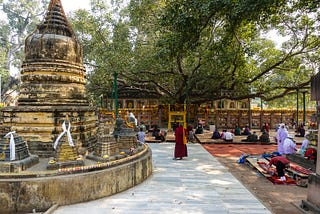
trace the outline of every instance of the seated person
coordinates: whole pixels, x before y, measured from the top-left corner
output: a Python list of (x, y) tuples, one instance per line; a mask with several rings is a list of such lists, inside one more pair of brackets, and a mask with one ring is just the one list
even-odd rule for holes
[(255, 130), (253, 133), (247, 136), (247, 139), (240, 140), (243, 142), (257, 142), (258, 140), (258, 135), (257, 137)]
[(239, 126), (237, 126), (234, 131), (234, 135), (238, 136), (241, 135), (241, 130)]
[(221, 139), (224, 139), (225, 134), (227, 130), (223, 130), (220, 136), (221, 136)]
[(285, 139), (283, 143), (283, 154), (289, 155), (287, 154), (293, 154), (297, 151), (296, 144), (293, 139), (293, 135), (289, 134)]
[(242, 135), (250, 135), (251, 134), (250, 130), (248, 126), (246, 126), (241, 134)]
[(156, 124), (153, 128), (152, 132), (152, 136), (156, 137), (157, 135), (158, 137), (158, 133), (160, 132), (160, 130)]
[(261, 136), (259, 138), (260, 143), (261, 142), (270, 143), (270, 140), (268, 132), (264, 131), (266, 132), (263, 132)]
[(212, 137), (210, 138), (213, 139), (220, 139), (221, 137), (220, 133), (219, 132), (217, 128), (213, 133)]
[(297, 130), (298, 135), (297, 133), (295, 136), (296, 137), (304, 137), (305, 135), (305, 130), (303, 125), (300, 125)]
[(234, 137), (233, 133), (230, 132), (230, 131), (226, 131), (225, 130), (224, 135), (223, 137), (224, 141), (233, 142), (233, 135)]
[(299, 154), (304, 155), (308, 146), (309, 142), (309, 137), (308, 133), (305, 137), (305, 138), (302, 142), (302, 144), (299, 150), (298, 151)]
[(165, 141), (165, 137), (161, 131), (159, 131), (155, 137), (155, 140), (161, 140), (159, 141), (163, 142)]
[(194, 139), (194, 134), (193, 129), (191, 125), (190, 124), (187, 128), (188, 137), (188, 141), (193, 142), (194, 142), (195, 138)]
[(203, 128), (202, 124), (199, 123), (196, 129), (195, 134), (203, 134)]

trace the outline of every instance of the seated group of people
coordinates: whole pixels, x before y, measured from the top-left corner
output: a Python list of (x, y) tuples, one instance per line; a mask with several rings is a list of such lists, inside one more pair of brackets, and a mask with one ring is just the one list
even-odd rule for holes
[(233, 141), (233, 137), (235, 135), (231, 132), (226, 130), (226, 129), (222, 131), (221, 135), (218, 130), (217, 128), (213, 133), (212, 137), (210, 138), (213, 139), (223, 139), (223, 140), (232, 142)]
[(307, 159), (316, 161), (317, 155), (317, 150), (311, 146), (309, 146), (309, 134), (305, 135), (305, 139), (303, 140), (300, 148), (298, 149), (297, 145), (293, 138), (295, 137), (291, 135), (290, 135), (284, 140), (283, 147), (283, 153), (286, 154), (297, 154), (301, 155)]
[[(247, 137), (248, 138), (241, 140), (244, 142), (262, 142), (269, 143), (270, 141), (269, 134), (265, 131), (262, 133), (260, 137), (259, 138), (254, 130), (253, 133), (250, 132)], [(226, 130), (223, 130), (221, 134), (219, 132), (217, 128), (213, 133), (211, 139), (222, 139), (228, 141), (233, 141), (233, 136), (238, 134), (236, 134)], [(227, 138), (229, 139), (226, 139)]]
[(248, 139), (244, 139), (241, 141), (246, 142), (257, 142), (270, 143), (270, 140), (268, 132), (265, 131), (258, 137), (255, 131), (253, 131), (253, 133), (248, 135), (247, 138)]

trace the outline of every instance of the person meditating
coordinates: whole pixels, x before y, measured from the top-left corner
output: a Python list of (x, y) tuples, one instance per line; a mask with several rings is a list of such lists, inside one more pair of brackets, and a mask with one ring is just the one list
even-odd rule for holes
[(223, 137), (224, 141), (231, 142), (233, 142), (233, 135), (234, 137), (233, 133), (232, 133), (229, 131), (225, 130)]
[(213, 133), (212, 137), (210, 138), (213, 139), (220, 139), (221, 137), (220, 133), (219, 132), (217, 128)]
[(259, 141), (263, 143), (270, 143), (270, 138), (268, 132), (264, 131), (266, 132), (263, 132), (259, 138)]
[(245, 126), (245, 127), (242, 133), (240, 134), (243, 135), (250, 135), (251, 133), (249, 127), (250, 126)]
[(258, 141), (258, 137), (255, 131), (253, 133), (247, 136), (247, 139), (240, 140), (243, 142), (257, 142)]

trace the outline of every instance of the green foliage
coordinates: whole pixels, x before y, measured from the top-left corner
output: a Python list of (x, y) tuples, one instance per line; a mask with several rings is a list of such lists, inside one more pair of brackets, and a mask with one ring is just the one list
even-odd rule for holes
[[(216, 1), (206, 0), (132, 0), (126, 5), (127, 1), (115, 0), (109, 8), (107, 0), (91, 0), (91, 10), (77, 10), (69, 19), (84, 49), (88, 83), (88, 90), (96, 101), (102, 95), (111, 97), (113, 92), (113, 74), (118, 73), (119, 92), (128, 95), (154, 96), (170, 102), (182, 103), (188, 100), (194, 104), (224, 98), (239, 99), (259, 97), (266, 101), (277, 99), (300, 90), (310, 88), (310, 78), (317, 71), (319, 58), (319, 20), (318, 13), (319, 3), (307, 0), (297, 1), (271, 0), (220, 0)], [(23, 42), (26, 35), (31, 32), (39, 21), (44, 4), (41, 0), (23, 1), (8, 0), (4, 3), (0, 2), (9, 21), (0, 24), (1, 61), (0, 72), (8, 72), (11, 65), (19, 67), (21, 63)], [(279, 46), (272, 38), (264, 36), (271, 30), (289, 39)]]
[(48, 0), (36, 0), (22, 1), (8, 0), (6, 1), (0, 1), (1, 14), (5, 19), (0, 21), (0, 72), (2, 79), (2, 93), (4, 93), (11, 88), (12, 88), (15, 83), (14, 79), (10, 77), (10, 70), (12, 69), (19, 70), (24, 56), (23, 54), (24, 40), (28, 34), (30, 34), (34, 30), (36, 25), (40, 22), (40, 18), (44, 15), (45, 8), (48, 4)]
[[(114, 10), (108, 10), (102, 1), (92, 1), (92, 11), (78, 11), (73, 18), (73, 24), (85, 47), (86, 61), (90, 65), (89, 84), (89, 90), (97, 97), (103, 94), (109, 97), (112, 95), (112, 80), (114, 71), (118, 74), (119, 78), (120, 91), (129, 88), (134, 89), (136, 93), (145, 92), (152, 94), (162, 99), (182, 103), (188, 99), (194, 103), (200, 103), (215, 99), (226, 98), (239, 99), (259, 97), (266, 101), (276, 99), (299, 89), (310, 87), (310, 78), (315, 72), (319, 59), (319, 44), (317, 14), (310, 15), (310, 11), (315, 12), (318, 4), (313, 3), (311, 6), (309, 1), (273, 1), (267, 0), (259, 1), (247, 0), (243, 1), (225, 0), (214, 1), (204, 0), (191, 1), (179, 0), (131, 0), (126, 7), (121, 7), (123, 1), (117, 1), (113, 6)], [(289, 40), (282, 44), (282, 48), (276, 47), (275, 42), (263, 36), (270, 30), (274, 30), (284, 36), (289, 36)], [(219, 94), (221, 90), (228, 93)]]

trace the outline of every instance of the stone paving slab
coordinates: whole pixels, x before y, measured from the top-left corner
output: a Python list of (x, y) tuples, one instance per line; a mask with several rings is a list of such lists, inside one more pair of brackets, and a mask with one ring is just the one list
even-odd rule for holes
[(150, 144), (153, 154), (153, 160), (154, 172), (146, 181), (139, 185), (121, 193), (112, 196), (89, 202), (59, 207), (52, 213), (57, 214), (81, 213), (92, 214), (119, 213), (138, 214), (164, 214), (168, 213), (191, 214), (201, 214), (216, 213), (220, 214), (241, 213), (268, 214), (272, 213), (234, 177), (212, 156), (199, 144), (188, 144), (189, 157), (183, 160), (172, 160), (174, 148), (174, 143), (162, 143), (160, 144)]

